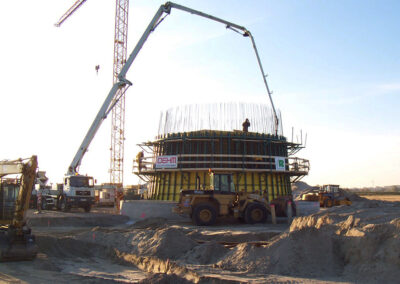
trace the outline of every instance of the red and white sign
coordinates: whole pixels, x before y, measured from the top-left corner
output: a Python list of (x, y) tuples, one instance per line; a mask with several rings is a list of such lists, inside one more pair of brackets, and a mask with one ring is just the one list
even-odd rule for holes
[(177, 156), (173, 155), (170, 156), (158, 156), (156, 159), (156, 168), (177, 168), (178, 158)]

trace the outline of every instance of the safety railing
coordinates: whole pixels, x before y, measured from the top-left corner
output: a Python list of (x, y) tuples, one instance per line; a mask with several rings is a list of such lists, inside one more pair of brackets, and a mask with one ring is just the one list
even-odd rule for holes
[[(159, 172), (184, 171), (206, 171), (210, 169), (216, 171), (239, 171), (262, 172), (268, 171), (273, 172), (284, 172), (294, 176), (303, 176), (308, 174), (310, 167), (309, 161), (305, 159), (294, 157), (266, 156), (267, 155), (242, 155), (220, 154), (178, 154), (180, 155), (158, 156), (151, 155), (137, 158), (134, 162), (133, 169), (134, 174), (149, 175)], [(170, 158), (174, 158), (171, 163)], [(282, 161), (279, 166), (279, 161)]]

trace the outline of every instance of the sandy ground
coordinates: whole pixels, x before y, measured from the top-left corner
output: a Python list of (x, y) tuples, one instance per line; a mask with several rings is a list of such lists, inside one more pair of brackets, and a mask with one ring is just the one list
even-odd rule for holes
[(28, 215), (40, 252), (34, 261), (0, 263), (0, 283), (98, 283), (313, 283), (381, 283), (395, 281), (400, 278), (400, 202), (366, 201), (354, 202), (352, 206), (343, 206), (327, 209), (313, 215), (295, 218), (290, 227), (282, 218), (277, 225), (268, 224), (248, 225), (235, 222), (221, 223), (211, 227), (197, 227), (188, 222), (172, 223), (162, 218), (155, 218), (135, 221), (113, 213), (113, 208), (97, 209), (88, 214), (78, 210), (67, 213), (48, 211), (38, 215), (31, 210)]
[(387, 201), (392, 202), (400, 202), (400, 195), (361, 195), (361, 197), (371, 200)]

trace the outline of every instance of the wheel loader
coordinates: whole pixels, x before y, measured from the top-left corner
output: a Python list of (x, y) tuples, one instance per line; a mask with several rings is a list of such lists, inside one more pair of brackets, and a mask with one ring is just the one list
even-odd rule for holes
[(210, 173), (210, 190), (200, 190), (199, 188), (195, 190), (181, 190), (180, 199), (173, 211), (181, 215), (187, 215), (192, 218), (193, 222), (199, 226), (206, 226), (215, 224), (218, 217), (227, 216), (232, 216), (236, 218), (244, 220), (247, 224), (261, 223), (266, 222), (267, 218), (271, 211), (270, 207), (266, 199), (262, 196), (254, 193), (240, 192), (235, 191), (232, 174), (219, 173), (219, 174)]
[[(33, 156), (28, 159), (20, 159), (12, 161), (0, 161), (0, 261), (7, 261), (30, 260), (35, 258), (38, 251), (38, 248), (35, 242), (35, 237), (31, 234), (31, 230), (26, 223), (26, 216), (29, 205), (30, 198), (35, 179), (37, 166), (37, 157)], [(7, 175), (17, 175), (17, 178), (3, 178)]]
[(339, 185), (335, 185), (329, 184), (331, 185), (323, 185), (320, 190), (318, 195), (318, 199), (320, 203), (320, 207), (328, 207), (344, 205), (351, 205), (352, 203), (343, 193), (339, 187)]

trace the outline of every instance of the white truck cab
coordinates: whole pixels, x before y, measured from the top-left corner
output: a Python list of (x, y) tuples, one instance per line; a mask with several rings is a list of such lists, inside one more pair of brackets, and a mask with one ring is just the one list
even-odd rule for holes
[(78, 207), (83, 208), (86, 212), (90, 212), (91, 207), (94, 203), (95, 196), (94, 187), (94, 182), (93, 177), (81, 175), (72, 175), (68, 176), (65, 176), (64, 179), (62, 190), (59, 194), (58, 199), (57, 206), (60, 210), (65, 211), (69, 211), (73, 207)]

